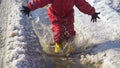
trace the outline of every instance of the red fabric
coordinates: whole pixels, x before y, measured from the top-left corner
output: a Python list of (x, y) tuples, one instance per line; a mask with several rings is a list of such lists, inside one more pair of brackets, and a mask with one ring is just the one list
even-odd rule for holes
[(74, 25), (73, 22), (69, 23), (71, 22), (67, 23), (62, 22), (64, 23), (63, 24), (59, 24), (59, 21), (56, 21), (56, 23), (55, 21), (53, 25), (52, 23), (52, 28), (54, 36), (54, 41), (58, 43), (62, 43), (64, 41), (70, 40), (69, 39), (74, 37), (76, 33), (74, 29)]
[[(54, 33), (54, 41), (57, 42), (62, 42), (64, 38), (65, 40), (66, 38), (66, 40), (73, 36), (75, 36), (74, 25), (73, 26), (74, 22), (74, 12), (73, 7), (74, 5), (81, 11), (86, 14), (91, 15), (95, 13), (95, 9), (92, 7), (91, 7), (89, 3), (84, 0), (33, 0), (33, 1), (28, 3), (28, 8), (32, 11), (38, 8), (41, 8), (48, 4), (51, 4), (50, 8), (48, 10), (48, 14), (50, 21), (52, 25), (52, 29)], [(65, 34), (66, 31), (70, 34), (68, 35)], [(63, 28), (64, 27), (66, 28)]]

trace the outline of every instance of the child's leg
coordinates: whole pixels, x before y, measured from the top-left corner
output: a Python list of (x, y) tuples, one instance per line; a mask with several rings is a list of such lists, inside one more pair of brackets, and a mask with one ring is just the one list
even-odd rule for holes
[(74, 29), (74, 24), (72, 23), (68, 23), (68, 25), (65, 25), (65, 29), (66, 35), (65, 33), (66, 42), (68, 42), (67, 51), (67, 53), (72, 53), (76, 50), (75, 49), (74, 41), (73, 41), (76, 34), (75, 30)]
[(54, 42), (58, 43), (62, 43), (64, 39), (64, 34), (65, 30), (63, 26), (63, 25), (60, 24), (56, 22), (55, 24), (52, 24), (52, 29), (54, 37)]
[(57, 23), (52, 24), (52, 28), (53, 32), (55, 45), (54, 52), (56, 53), (60, 53), (62, 49), (63, 46), (62, 43), (64, 39), (64, 33), (65, 31), (62, 25), (56, 22)]
[(74, 29), (74, 24), (73, 23), (69, 23), (69, 24), (64, 26), (65, 28), (65, 39), (68, 40), (73, 38), (76, 34), (75, 30)]
[(74, 29), (74, 24), (72, 22), (71, 24), (69, 23), (68, 25), (64, 25), (64, 22), (63, 24), (55, 23), (56, 24), (52, 24), (52, 28), (54, 36), (54, 42), (59, 43), (63, 43), (61, 42), (67, 41), (75, 36), (76, 33)]

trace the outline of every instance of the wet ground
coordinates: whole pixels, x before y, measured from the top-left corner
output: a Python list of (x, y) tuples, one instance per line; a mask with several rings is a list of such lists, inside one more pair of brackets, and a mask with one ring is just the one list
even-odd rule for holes
[(80, 68), (81, 66), (79, 60), (80, 59), (66, 59), (62, 58), (64, 59), (60, 58), (54, 58), (54, 68)]
[(47, 56), (47, 60), (46, 58), (47, 62), (47, 66), (46, 64), (47, 68), (96, 68), (92, 65), (94, 64), (88, 64), (90, 63), (86, 64), (82, 64), (81, 60), (80, 62), (81, 59), (77, 57), (78, 58), (73, 57), (75, 58), (68, 57), (70, 58), (57, 57), (53, 56), (55, 57), (52, 56), (52, 57)]

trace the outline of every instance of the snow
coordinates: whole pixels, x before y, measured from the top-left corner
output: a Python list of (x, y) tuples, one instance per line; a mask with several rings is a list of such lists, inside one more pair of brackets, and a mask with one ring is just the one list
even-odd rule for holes
[[(119, 55), (120, 47), (120, 39), (119, 41), (120, 35), (120, 11), (120, 0), (87, 0), (90, 4), (96, 8), (96, 12), (101, 12), (99, 16), (100, 16), (101, 19), (94, 23), (91, 22), (91, 16), (86, 15), (82, 13), (75, 7), (74, 6), (75, 12), (75, 30), (77, 31), (76, 40), (75, 38), (77, 47), (83, 50), (83, 52), (86, 51), (90, 51), (88, 52), (90, 53), (81, 55), (81, 58), (79, 58), (80, 62), (83, 66), (87, 66), (92, 65), (96, 68), (119, 68), (120, 66), (120, 53)], [(32, 18), (28, 18), (27, 16), (22, 15), (20, 11), (22, 3), (21, 2), (23, 1), (17, 0), (7, 0), (7, 7), (9, 8), (9, 12), (11, 13), (6, 13), (8, 18), (6, 19), (7, 23), (6, 27), (7, 27), (6, 31), (7, 31), (6, 37), (5, 55), (4, 63), (3, 67), (8, 68), (46, 68), (45, 65), (49, 62), (50, 64), (49, 59), (46, 63), (46, 56), (42, 55), (38, 52), (41, 49), (38, 38), (34, 32), (31, 21), (34, 20), (38, 22), (40, 21), (41, 22), (47, 26), (51, 27), (49, 21), (47, 17), (47, 13), (46, 9), (39, 9), (31, 13), (32, 14)], [(3, 2), (0, 0), (0, 4), (1, 3)], [(83, 47), (84, 49), (80, 48)]]
[[(119, 64), (120, 65), (118, 60), (120, 60), (119, 56), (118, 52), (119, 54), (120, 46), (120, 39), (119, 41), (120, 35), (120, 30), (119, 32), (120, 28), (119, 29), (120, 22), (119, 24), (120, 20), (119, 10), (118, 6), (120, 5), (119, 0), (96, 0), (90, 1), (92, 0), (86, 0), (89, 2), (96, 8), (97, 12), (101, 12), (101, 14), (99, 15), (101, 19), (99, 20), (97, 21), (99, 22), (94, 23), (90, 22), (90, 17), (79, 12), (78, 9), (74, 8), (76, 9), (75, 15), (76, 14), (75, 18), (76, 20), (76, 24), (75, 22), (76, 29), (78, 32), (79, 33), (77, 34), (82, 33), (82, 37), (81, 35), (79, 38), (83, 37), (82, 41), (89, 40), (90, 46), (90, 44), (95, 45), (94, 48), (90, 49), (93, 51), (90, 53), (94, 54), (94, 57), (97, 57), (97, 59), (92, 60), (91, 61), (96, 63), (96, 60), (97, 60), (98, 63), (102, 58), (102, 62), (103, 62), (101, 66), (103, 68), (119, 68)], [(104, 55), (101, 57), (100, 56), (103, 54), (106, 54), (105, 58)], [(93, 55), (91, 55), (92, 56), (93, 58)]]
[(6, 38), (5, 45), (6, 45), (4, 50), (5, 52), (4, 62), (2, 66), (4, 67), (2, 68), (27, 68), (25, 67), (30, 68), (37, 68), (39, 64), (39, 66), (40, 68), (45, 66), (43, 65), (45, 65), (43, 57), (42, 58), (42, 55), (40, 59), (40, 54), (36, 51), (37, 47), (38, 49), (42, 49), (41, 48), (39, 44), (39, 41), (34, 32), (32, 28), (32, 26), (30, 22), (29, 18), (28, 18), (25, 16), (21, 14), (20, 9), (20, 8), (22, 4), (20, 1), (16, 1), (18, 2), (12, 0), (12, 1), (10, 0), (8, 0), (4, 2), (7, 2), (7, 7), (9, 8), (9, 12), (6, 17), (8, 17), (6, 21), (7, 21), (6, 30), (7, 34), (6, 32)]

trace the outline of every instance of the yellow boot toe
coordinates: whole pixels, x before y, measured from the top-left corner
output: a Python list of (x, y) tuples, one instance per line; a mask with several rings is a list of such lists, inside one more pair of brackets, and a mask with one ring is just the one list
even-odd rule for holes
[(56, 43), (55, 44), (54, 52), (56, 53), (60, 53), (62, 49), (61, 45), (62, 46), (63, 45)]

